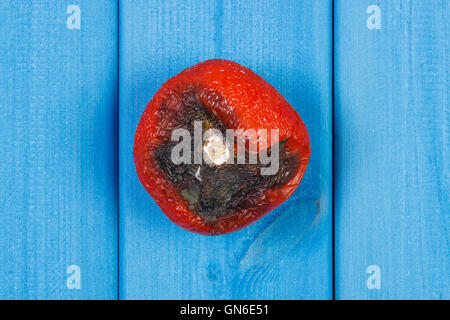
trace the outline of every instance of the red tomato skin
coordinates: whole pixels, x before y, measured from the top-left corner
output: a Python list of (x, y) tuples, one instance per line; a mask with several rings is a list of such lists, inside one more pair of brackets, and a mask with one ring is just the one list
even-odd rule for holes
[[(134, 160), (139, 180), (170, 220), (179, 226), (189, 231), (206, 235), (219, 235), (233, 232), (243, 228), (258, 220), (290, 197), (299, 184), (305, 172), (310, 156), (310, 142), (308, 132), (301, 118), (280, 93), (262, 78), (249, 69), (229, 60), (213, 59), (196, 64), (176, 75), (163, 84), (148, 104), (142, 115), (136, 131), (134, 143)], [(162, 101), (166, 112), (175, 116), (180, 105), (181, 94), (191, 88), (196, 88), (198, 100), (228, 128), (253, 129), (279, 129), (279, 141), (289, 139), (285, 145), (285, 149), (299, 158), (297, 171), (287, 183), (278, 188), (266, 190), (257, 207), (242, 210), (238, 213), (219, 218), (213, 223), (206, 223), (188, 207), (187, 202), (181, 196), (176, 188), (165, 176), (153, 158), (154, 149), (170, 137), (171, 131), (171, 119), (160, 119)]]

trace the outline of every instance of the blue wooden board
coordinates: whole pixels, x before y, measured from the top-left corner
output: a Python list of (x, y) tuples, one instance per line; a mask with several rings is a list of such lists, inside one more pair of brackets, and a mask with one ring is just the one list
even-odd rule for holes
[[(336, 281), (336, 298), (341, 299), (450, 299), (449, 274), (449, 183), (450, 179), (449, 138), (449, 24), (449, 1), (416, 0), (412, 1), (372, 1), (336, 0), (335, 5), (335, 147)], [(375, 22), (378, 9), (369, 5), (378, 5), (382, 24)]]
[[(331, 189), (332, 173), (331, 94), (332, 12), (331, 1), (147, 1), (120, 1), (120, 107), (119, 152), (120, 298), (181, 299), (261, 299), (328, 299), (332, 297), (332, 236)], [(252, 69), (274, 85), (296, 109), (304, 120), (311, 136), (312, 154), (309, 166), (298, 190), (284, 205), (248, 228), (229, 235), (210, 237), (189, 233), (170, 222), (140, 184), (136, 174), (132, 156), (134, 133), (141, 114), (157, 89), (169, 78), (191, 65), (210, 58), (225, 58), (233, 60)]]
[[(23, 1), (0, 2), (0, 97), (0, 299), (108, 299), (165, 298), (230, 299), (328, 299), (332, 297), (332, 230), (331, 194), (332, 8), (331, 1), (130, 1)], [(335, 162), (335, 282), (337, 299), (449, 299), (449, 115), (449, 1), (389, 0), (370, 1), (336, 0), (334, 4)], [(191, 234), (170, 223), (138, 181), (132, 158), (133, 137), (142, 110), (162, 83), (186, 67), (209, 58), (230, 58), (252, 69), (275, 86), (300, 113), (311, 135), (312, 153), (310, 164), (298, 190), (284, 205), (250, 227), (230, 235), (209, 237)], [(120, 130), (116, 126), (120, 112)]]
[[(0, 187), (0, 299), (113, 299), (117, 297), (117, 181), (116, 177), (117, 149), (116, 139), (117, 91), (117, 4), (113, 1), (4, 1), (0, 3)], [(78, 24), (78, 11), (82, 20)], [(75, 2), (78, 7), (68, 7)]]

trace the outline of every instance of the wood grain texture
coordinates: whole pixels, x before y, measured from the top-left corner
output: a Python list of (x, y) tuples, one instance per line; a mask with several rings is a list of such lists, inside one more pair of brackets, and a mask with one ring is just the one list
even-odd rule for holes
[[(119, 131), (120, 253), (120, 298), (127, 299), (147, 298), (154, 299), (261, 299), (328, 299), (332, 297), (331, 170), (332, 153), (331, 144), (331, 1), (139, 1), (120, 1), (120, 127)], [(312, 145), (312, 155), (305, 177), (294, 195), (282, 206), (250, 227), (230, 235), (209, 237), (193, 234), (181, 229), (169, 221), (140, 184), (136, 175), (132, 154), (134, 133), (141, 114), (154, 93), (169, 78), (189, 66), (209, 58), (228, 58), (251, 68), (277, 88), (301, 115), (310, 133)]]
[[(68, 1), (2, 1), (0, 5), (0, 33), (2, 37), (0, 44), (0, 270), (0, 299), (113, 299), (117, 297), (117, 206), (116, 151), (117, 67), (117, 5), (112, 0), (98, 1), (75, 1), (81, 7), (81, 29), (69, 30), (66, 25)], [(81, 290), (69, 290), (66, 285), (67, 269), (72, 264), (81, 268)]]
[[(448, 29), (449, 1), (368, 1), (338, 0), (335, 4), (335, 86), (336, 195), (336, 298), (342, 299), (450, 299), (449, 276), (449, 141), (449, 33)], [(369, 30), (366, 26), (366, 8), (372, 4), (378, 4), (381, 10), (381, 29)], [(381, 271), (381, 288), (368, 290), (366, 268), (370, 265), (378, 265)]]

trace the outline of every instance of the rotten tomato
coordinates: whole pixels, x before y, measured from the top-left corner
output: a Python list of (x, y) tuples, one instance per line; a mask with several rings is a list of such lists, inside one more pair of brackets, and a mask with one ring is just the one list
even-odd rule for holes
[(310, 146), (308, 132), (300, 117), (284, 98), (270, 84), (249, 69), (229, 60), (214, 59), (205, 61), (186, 69), (163, 84), (148, 104), (139, 122), (135, 136), (134, 149), (134, 159), (139, 180), (170, 220), (183, 228), (200, 234), (215, 235), (233, 232), (251, 224), (281, 204), (295, 191), (305, 172), (310, 156)]

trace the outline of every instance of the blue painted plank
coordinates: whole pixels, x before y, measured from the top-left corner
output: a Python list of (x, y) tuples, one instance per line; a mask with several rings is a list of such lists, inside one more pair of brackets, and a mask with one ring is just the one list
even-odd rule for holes
[[(0, 299), (113, 299), (117, 297), (117, 220), (116, 131), (118, 65), (117, 56), (117, 4), (113, 1), (11, 1), (0, 3), (0, 33), (2, 37), (0, 44), (0, 287)], [(78, 7), (81, 12), (80, 30), (77, 21)], [(77, 7), (68, 7), (75, 2)]]
[[(331, 170), (331, 33), (331, 1), (162, 1), (139, 1), (120, 1), (120, 63), (119, 196), (120, 298), (180, 299), (261, 299), (328, 299), (332, 297)], [(250, 227), (229, 235), (210, 237), (193, 234), (181, 229), (169, 221), (139, 183), (133, 162), (132, 151), (135, 130), (145, 106), (159, 87), (169, 78), (191, 65), (210, 58), (228, 58), (251, 68), (275, 86), (298, 111), (309, 130), (312, 146), (312, 156), (304, 178), (295, 194), (282, 206)]]
[[(335, 69), (336, 177), (336, 298), (341, 299), (450, 299), (449, 260), (449, 168), (449, 65), (448, 52), (450, 39), (448, 28), (449, 2), (420, 0), (408, 1), (369, 1), (337, 0), (335, 4)], [(379, 5), (381, 25), (374, 19), (378, 9), (369, 5)]]

